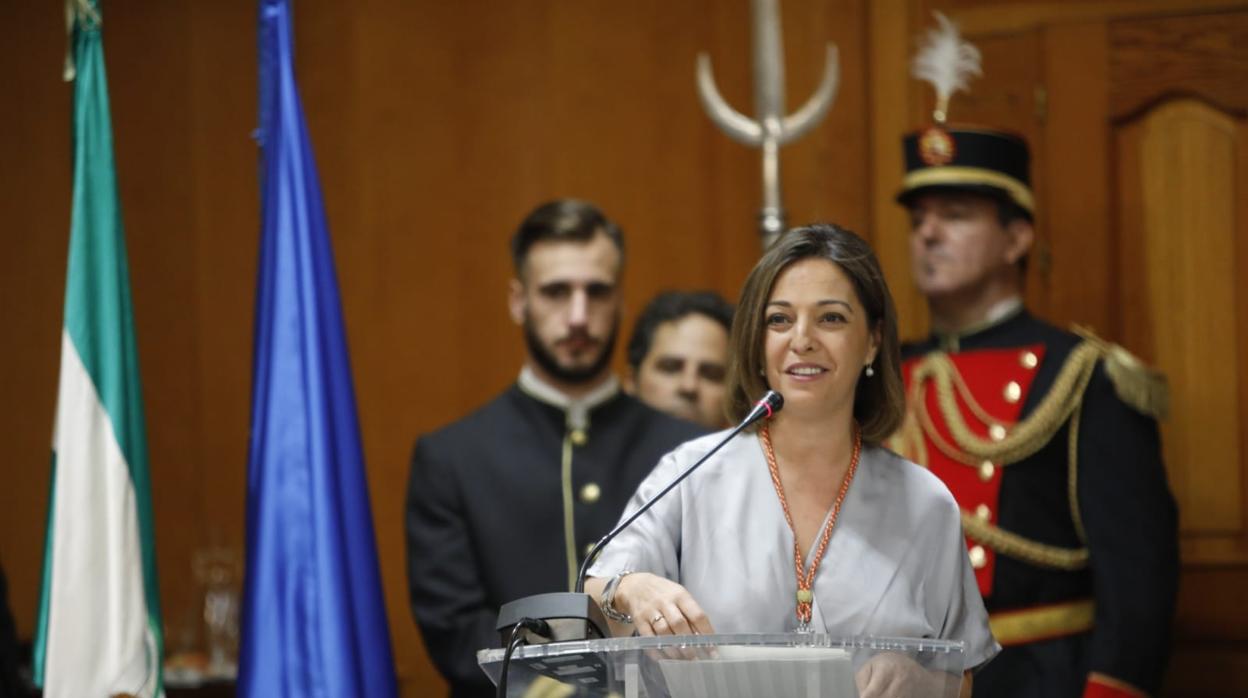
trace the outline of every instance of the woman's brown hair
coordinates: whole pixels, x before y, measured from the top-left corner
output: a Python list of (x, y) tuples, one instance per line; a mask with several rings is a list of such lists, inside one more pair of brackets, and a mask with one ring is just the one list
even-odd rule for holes
[(776, 280), (781, 272), (797, 261), (809, 258), (825, 259), (834, 263), (848, 276), (867, 315), (869, 331), (879, 331), (880, 341), (872, 378), (861, 374), (855, 388), (853, 416), (860, 425), (863, 442), (876, 446), (892, 435), (902, 422), (905, 408), (905, 397), (901, 374), (900, 346), (894, 303), (877, 259), (870, 246), (853, 232), (832, 224), (814, 224), (789, 230), (764, 254), (745, 281), (734, 318), (730, 342), (732, 353), (728, 375), (728, 415), (733, 422), (742, 420), (769, 388), (762, 373), (765, 363), (763, 348), (766, 307)]

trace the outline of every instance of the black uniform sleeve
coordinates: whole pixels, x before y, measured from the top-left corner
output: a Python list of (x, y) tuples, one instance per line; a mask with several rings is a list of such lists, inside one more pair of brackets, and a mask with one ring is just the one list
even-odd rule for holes
[(422, 633), (427, 650), (437, 668), (459, 693), (468, 686), (489, 690), (491, 683), (477, 664), (476, 651), (500, 645), (495, 628), (498, 609), (490, 606), (480, 578), (476, 552), (462, 509), (462, 497), (450, 470), (451, 466), (424, 438), (414, 446), (406, 507), (406, 532), (409, 592), (413, 614)]
[(1078, 500), (1090, 552), (1096, 608), (1088, 671), (1104, 674), (1154, 695), (1159, 689), (1170, 646), (1178, 573), (1177, 512), (1162, 461), (1157, 422), (1121, 402), (1100, 364), (1085, 393), (1078, 437)]

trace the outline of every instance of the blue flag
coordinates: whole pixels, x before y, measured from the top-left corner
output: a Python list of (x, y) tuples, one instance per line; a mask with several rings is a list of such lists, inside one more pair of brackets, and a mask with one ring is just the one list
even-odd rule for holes
[(317, 173), (293, 73), (290, 9), (287, 0), (260, 1), (260, 142), (262, 149), (262, 235), (256, 304), (252, 407), (248, 471), (247, 553), (238, 690), (240, 696), (281, 697), (395, 696), (397, 691), (336, 276)]

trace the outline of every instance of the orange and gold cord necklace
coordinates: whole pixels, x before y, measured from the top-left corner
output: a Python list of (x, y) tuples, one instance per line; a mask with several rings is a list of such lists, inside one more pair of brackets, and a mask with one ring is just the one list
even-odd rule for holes
[(809, 632), (812, 614), (813, 583), (828, 544), (842, 505), (855, 474), (860, 458), (862, 441), (860, 428), (854, 424), (854, 444), (851, 460), (828, 518), (823, 528), (818, 546), (808, 569), (804, 571), (802, 554), (793, 520), (781, 480), (768, 426), (763, 425), (760, 434), (772, 481), (779, 498), (785, 518), (794, 536), (794, 559), (797, 583), (796, 600), (796, 614), (799, 621), (798, 632)]

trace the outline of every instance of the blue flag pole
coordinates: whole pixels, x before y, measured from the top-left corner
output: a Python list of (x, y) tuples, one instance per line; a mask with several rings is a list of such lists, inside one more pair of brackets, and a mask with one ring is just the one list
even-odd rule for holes
[(240, 696), (396, 696), (396, 683), (336, 275), (317, 172), (293, 72), (290, 8), (287, 0), (260, 1), (260, 143), (262, 150), (262, 235), (256, 299), (252, 409), (248, 467), (247, 550), (238, 690)]

